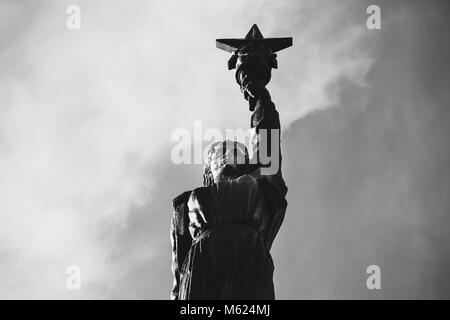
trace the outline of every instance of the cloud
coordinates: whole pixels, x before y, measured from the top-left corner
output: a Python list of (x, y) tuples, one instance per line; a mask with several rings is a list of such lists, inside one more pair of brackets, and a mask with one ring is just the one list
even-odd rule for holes
[[(284, 172), (289, 188), (289, 211), (274, 248), (274, 260), (279, 263), (276, 278), (279, 298), (332, 299), (350, 298), (355, 299), (420, 299), (447, 298), (450, 294), (448, 283), (442, 281), (449, 267), (448, 208), (449, 176), (447, 168), (449, 163), (448, 122), (450, 114), (447, 107), (450, 96), (446, 88), (449, 78), (447, 73), (450, 45), (447, 20), (448, 2), (409, 2), (407, 7), (402, 2), (381, 2), (383, 29), (378, 33), (367, 32), (374, 63), (365, 80), (366, 86), (362, 88), (348, 79), (338, 79), (329, 89), (337, 93), (337, 103), (325, 112), (313, 114), (294, 123), (284, 137)], [(381, 266), (381, 290), (366, 290), (366, 267), (373, 264)]]
[[(214, 38), (242, 36), (255, 21), (266, 36), (294, 36), (294, 46), (279, 54), (280, 69), (274, 71), (271, 88), (286, 127), (307, 114), (333, 105), (338, 95), (327, 89), (338, 79), (345, 78), (361, 87), (372, 62), (370, 54), (361, 46), (365, 19), (353, 18), (361, 6), (311, 1), (296, 3), (283, 1), (260, 3), (231, 1), (208, 4), (198, 1), (188, 3), (160, 1), (99, 1), (75, 1), (81, 7), (82, 27), (79, 31), (66, 30), (66, 7), (73, 2), (40, 1), (5, 1), (0, 6), (2, 28), (0, 62), (0, 152), (2, 163), (0, 170), (0, 253), (1, 259), (0, 296), (4, 298), (70, 298), (109, 297), (128, 285), (123, 283), (131, 270), (147, 265), (157, 266), (156, 273), (167, 267), (155, 260), (162, 255), (163, 233), (156, 233), (149, 243), (136, 239), (130, 245), (134, 252), (124, 252), (124, 236), (137, 219), (145, 219), (149, 229), (166, 228), (167, 223), (157, 211), (162, 200), (157, 198), (158, 190), (175, 187), (154, 171), (169, 160), (170, 133), (181, 126), (189, 129), (195, 120), (202, 119), (205, 128), (247, 127), (249, 113), (231, 74), (226, 69), (227, 55), (214, 47)], [(65, 286), (65, 268), (73, 263), (81, 266), (84, 287), (81, 293), (69, 292)], [(121, 292), (122, 297), (147, 295), (165, 297), (159, 287), (150, 292)]]

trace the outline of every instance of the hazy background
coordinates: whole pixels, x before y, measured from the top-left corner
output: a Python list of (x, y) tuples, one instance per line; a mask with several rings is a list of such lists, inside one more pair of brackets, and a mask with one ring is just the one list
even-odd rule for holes
[[(207, 1), (50, 1), (0, 0), (0, 298), (121, 298), (168, 299), (172, 281), (169, 233), (172, 197), (201, 184), (201, 166), (171, 164), (171, 131), (181, 127), (192, 131), (194, 120), (201, 120), (204, 128), (247, 128), (250, 114), (231, 73), (226, 68), (228, 54), (215, 48), (215, 38), (244, 36), (253, 23), (257, 23), (265, 36), (294, 36), (294, 46), (279, 53), (279, 69), (274, 71), (269, 89), (282, 117), (283, 133), (284, 176), (289, 188), (287, 216), (273, 247), (276, 294), (278, 299), (347, 298), (450, 298), (450, 285), (447, 279), (450, 266), (450, 143), (450, 89), (450, 5), (449, 1)], [(73, 264), (81, 266), (82, 290), (70, 292), (66, 287), (66, 267)], [(81, 30), (66, 29), (66, 8), (70, 3), (81, 6)], [(373, 263), (381, 267), (381, 290), (367, 290), (365, 269)], [(378, 4), (381, 8), (382, 30), (366, 29), (367, 5)]]

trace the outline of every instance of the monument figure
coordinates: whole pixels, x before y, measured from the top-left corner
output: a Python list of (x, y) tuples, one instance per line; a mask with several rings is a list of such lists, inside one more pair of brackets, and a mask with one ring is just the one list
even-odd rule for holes
[[(292, 45), (292, 38), (264, 38), (255, 24), (244, 39), (216, 39), (217, 47), (232, 53), (227, 65), (229, 69), (236, 69), (236, 80), (248, 103), (251, 113), (251, 129), (254, 134), (252, 141), (253, 156), (251, 160), (245, 145), (230, 140), (213, 143), (210, 147), (204, 167), (203, 186), (180, 194), (173, 201), (173, 214), (171, 227), (173, 286), (171, 293), (171, 299), (274, 299), (273, 271), (274, 267), (270, 251), (274, 239), (283, 221), (287, 205), (286, 197), (287, 189), (281, 173), (280, 126), (279, 116), (266, 86), (271, 77), (271, 68), (277, 68), (276, 52)], [(265, 174), (263, 169), (271, 164), (261, 161), (259, 152), (264, 149), (269, 154), (276, 151), (279, 157), (278, 166), (273, 174)], [(273, 142), (276, 142), (277, 150), (273, 150)]]

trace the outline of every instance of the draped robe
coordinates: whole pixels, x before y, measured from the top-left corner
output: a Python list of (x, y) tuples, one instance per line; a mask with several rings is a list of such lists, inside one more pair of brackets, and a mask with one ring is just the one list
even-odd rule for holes
[[(281, 173), (281, 154), (278, 134), (278, 170), (272, 175), (263, 174), (262, 168), (268, 164), (262, 165), (258, 159), (248, 174), (184, 192), (173, 200), (173, 213), (171, 229), (173, 285), (171, 299), (274, 299), (273, 271), (274, 266), (270, 252), (272, 244), (284, 218), (287, 205), (286, 197), (287, 189)], [(271, 130), (280, 130), (280, 125), (278, 113), (268, 94), (258, 100), (251, 118), (251, 127), (256, 136), (253, 147), (254, 155), (258, 154), (261, 143), (267, 143), (270, 151), (270, 143), (259, 135), (262, 128), (268, 130), (269, 140)]]

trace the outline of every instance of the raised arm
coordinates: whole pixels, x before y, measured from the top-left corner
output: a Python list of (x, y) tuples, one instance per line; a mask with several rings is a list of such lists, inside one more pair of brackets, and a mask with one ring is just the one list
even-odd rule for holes
[(245, 97), (249, 102), (249, 108), (252, 112), (250, 124), (253, 132), (252, 144), (253, 158), (251, 162), (255, 170), (259, 169), (259, 174), (270, 176), (277, 175), (281, 177), (281, 162), (282, 158), (281, 154), (280, 125), (279, 115), (271, 98), (270, 94), (263, 83), (258, 77), (253, 75), (251, 71), (245, 70), (238, 70), (237, 80)]
[(249, 101), (250, 110), (253, 111), (251, 118), (251, 127), (254, 132), (252, 142), (254, 162), (252, 176), (257, 179), (261, 199), (258, 203), (262, 206), (259, 210), (263, 212), (267, 212), (266, 229), (265, 227), (264, 238), (267, 249), (270, 250), (273, 242), (284, 219), (287, 205), (286, 197), (287, 189), (282, 175), (281, 168), (282, 157), (280, 143), (280, 124), (279, 115), (268, 91), (262, 83), (256, 78), (252, 78), (250, 73), (246, 75), (243, 71), (237, 81), (241, 84), (241, 89), (244, 93), (244, 97)]

